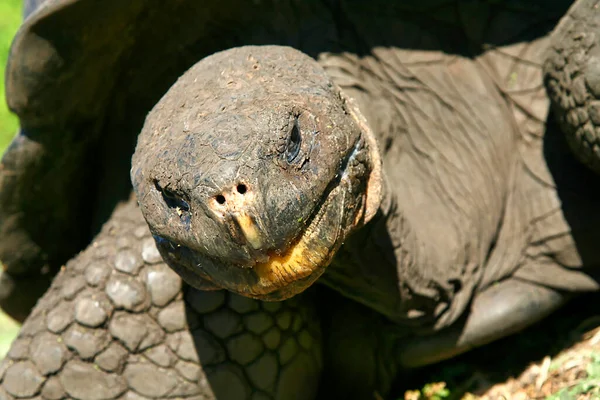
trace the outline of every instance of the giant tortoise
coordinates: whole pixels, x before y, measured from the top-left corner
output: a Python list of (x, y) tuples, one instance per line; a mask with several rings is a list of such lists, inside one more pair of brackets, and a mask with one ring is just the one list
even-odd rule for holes
[(523, 329), (550, 314), (576, 294), (599, 290), (600, 172), (600, 81), (599, 12), (595, 0), (566, 1), (350, 0), (225, 0), (185, 1), (50, 0), (28, 4), (29, 14), (13, 43), (6, 78), (7, 102), (20, 118), (21, 130), (4, 156), (0, 171), (0, 257), (4, 265), (0, 294), (3, 308), (21, 320), (55, 273), (59, 273), (29, 315), (0, 370), (0, 398), (74, 399), (310, 399), (321, 396), (364, 399), (386, 394), (405, 369), (440, 361)]

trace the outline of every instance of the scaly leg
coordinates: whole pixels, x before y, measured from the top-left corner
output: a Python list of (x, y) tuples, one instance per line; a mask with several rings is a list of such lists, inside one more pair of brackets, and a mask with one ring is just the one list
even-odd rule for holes
[(66, 398), (89, 399), (139, 399), (152, 398), (209, 399), (314, 399), (320, 377), (321, 363), (320, 324), (315, 312), (313, 291), (280, 303), (267, 303), (241, 297), (224, 291), (202, 292), (182, 285), (181, 279), (164, 264), (135, 202), (131, 201), (117, 208), (94, 242), (63, 269), (25, 322), (7, 357), (0, 365), (0, 398), (10, 400), (15, 398), (58, 399)]

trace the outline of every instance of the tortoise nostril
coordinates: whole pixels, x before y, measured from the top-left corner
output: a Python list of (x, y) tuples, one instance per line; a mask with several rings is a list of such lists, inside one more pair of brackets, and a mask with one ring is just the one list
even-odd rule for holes
[(238, 184), (237, 187), (237, 189), (238, 193), (242, 194), (246, 193), (247, 189), (246, 185), (242, 184)]
[(224, 204), (226, 201), (225, 197), (222, 195), (217, 195), (216, 197), (216, 201), (220, 204)]

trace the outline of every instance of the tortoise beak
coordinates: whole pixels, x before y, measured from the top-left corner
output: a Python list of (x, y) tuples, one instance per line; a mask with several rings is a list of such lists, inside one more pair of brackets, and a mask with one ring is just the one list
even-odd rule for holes
[(270, 257), (267, 253), (266, 243), (267, 243), (265, 232), (260, 226), (259, 220), (250, 213), (243, 211), (231, 215), (227, 218), (229, 222), (228, 227), (232, 237), (239, 243), (246, 248), (247, 253), (250, 257), (248, 266), (251, 267), (258, 263), (264, 263), (268, 262)]
[(256, 224), (254, 219), (247, 212), (243, 212), (233, 216), (233, 218), (246, 241), (254, 250), (259, 250), (263, 247), (264, 243), (263, 233)]

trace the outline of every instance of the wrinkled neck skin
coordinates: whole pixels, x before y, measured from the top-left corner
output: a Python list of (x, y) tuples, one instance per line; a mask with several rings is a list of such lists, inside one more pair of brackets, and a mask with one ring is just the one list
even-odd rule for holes
[(436, 307), (427, 297), (412, 296), (410, 301), (403, 301), (400, 290), (409, 283), (402, 282), (398, 271), (414, 270), (418, 265), (425, 265), (426, 252), (420, 253), (417, 239), (410, 227), (409, 221), (404, 217), (398, 197), (390, 188), (390, 184), (384, 171), (382, 187), (382, 200), (377, 213), (370, 222), (352, 234), (338, 252), (319, 282), (326, 285), (348, 297), (377, 311), (391, 320), (407, 327), (415, 328), (422, 326), (432, 325), (434, 321), (430, 314), (418, 311), (418, 308)]
[[(322, 54), (318, 61), (346, 94), (354, 99), (379, 144), (383, 167), (383, 199), (375, 218), (347, 239), (323, 277), (322, 282), (379, 312), (399, 325), (426, 331), (437, 330), (449, 325), (463, 313), (479, 286), (492, 251), (507, 252), (506, 243), (496, 244), (518, 168), (516, 143), (507, 109), (487, 75), (473, 61), (441, 54), (417, 53), (395, 48), (377, 49), (377, 56), (354, 57), (341, 54)], [(471, 79), (456, 79), (456, 74), (467, 76)], [(509, 251), (518, 255), (518, 247)], [(397, 60), (412, 60), (405, 64)]]
[(433, 275), (445, 258), (433, 249), (437, 240), (432, 237), (424, 237), (423, 231), (413, 227), (415, 219), (408, 216), (407, 205), (400, 193), (389, 180), (384, 168), (382, 175), (382, 184), (381, 203), (375, 216), (365, 225), (351, 234), (339, 250), (319, 282), (324, 284), (346, 296), (373, 309), (395, 323), (399, 333), (406, 327), (406, 333), (413, 333), (420, 330), (425, 333), (444, 327), (457, 318), (456, 313), (449, 312), (457, 290), (451, 281), (448, 286), (444, 286), (444, 275), (440, 274), (438, 282)]
[[(354, 231), (339, 250), (319, 282), (324, 284), (350, 298), (375, 310), (394, 322), (410, 329), (424, 328), (426, 330), (435, 325), (440, 316), (448, 307), (450, 300), (439, 295), (440, 290), (427, 276), (427, 268), (434, 260), (428, 260), (430, 253), (425, 251), (405, 214), (403, 199), (398, 194), (404, 192), (390, 183), (386, 167), (394, 169), (395, 159), (384, 160), (379, 176), (380, 203), (376, 214), (368, 219), (367, 223)], [(369, 126), (366, 129), (379, 143), (377, 147), (381, 148), (382, 135), (371, 126), (360, 109), (360, 96), (352, 100), (355, 107), (356, 118)], [(414, 285), (411, 279), (404, 279), (408, 276), (414, 277), (419, 284)], [(342, 97), (349, 98), (348, 93), (341, 89)], [(426, 272), (421, 276), (417, 276), (421, 272)], [(381, 150), (376, 153), (382, 155)]]

